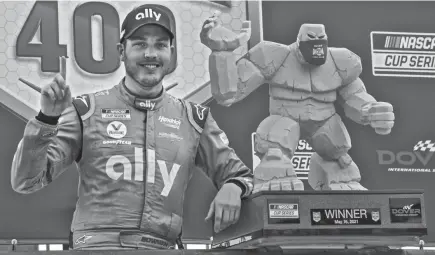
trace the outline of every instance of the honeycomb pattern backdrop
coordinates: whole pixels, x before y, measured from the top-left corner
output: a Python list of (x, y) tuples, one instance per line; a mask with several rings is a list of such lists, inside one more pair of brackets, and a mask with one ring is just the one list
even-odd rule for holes
[[(222, 25), (237, 32), (241, 29), (242, 23), (246, 18), (246, 1), (231, 1), (231, 7), (208, 1), (179, 1), (175, 2), (145, 1), (151, 3), (158, 3), (170, 8), (174, 15), (176, 22), (176, 29), (178, 53), (178, 65), (174, 72), (167, 76), (164, 81), (165, 86), (175, 83), (179, 84), (169, 91), (172, 95), (182, 98), (188, 94), (193, 92), (209, 81), (208, 62), (208, 57), (211, 51), (200, 42), (199, 35), (203, 22), (217, 10), (221, 12)], [(42, 72), (40, 58), (26, 58), (16, 57), (15, 52), (17, 36), (20, 32), (33, 6), (36, 1), (1, 1), (0, 6), (0, 88), (34, 109), (39, 109), (39, 94), (29, 87), (18, 80), (20, 77), (35, 84), (40, 87), (47, 83), (54, 77), (54, 73)], [(73, 96), (110, 88), (124, 76), (124, 68), (122, 63), (115, 72), (108, 74), (89, 74), (80, 69), (74, 59), (73, 39), (73, 14), (76, 7), (86, 1), (58, 1), (59, 44), (67, 45), (67, 82), (71, 87)], [(124, 18), (133, 7), (138, 5), (139, 2), (113, 1), (107, 2), (117, 10), (121, 25)], [(247, 51), (247, 44), (235, 51), (239, 56)], [(96, 42), (101, 34), (92, 30), (92, 40)], [(38, 42), (38, 38), (34, 38), (31, 43)], [(99, 53), (93, 51), (94, 55)], [(37, 32), (35, 37), (39, 37)]]

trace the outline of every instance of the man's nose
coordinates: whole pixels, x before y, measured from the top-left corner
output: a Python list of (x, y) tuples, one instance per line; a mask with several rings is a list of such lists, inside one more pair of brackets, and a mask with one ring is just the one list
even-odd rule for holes
[(153, 47), (149, 47), (145, 50), (144, 54), (145, 58), (149, 59), (153, 59), (157, 58), (157, 52), (155, 48)]

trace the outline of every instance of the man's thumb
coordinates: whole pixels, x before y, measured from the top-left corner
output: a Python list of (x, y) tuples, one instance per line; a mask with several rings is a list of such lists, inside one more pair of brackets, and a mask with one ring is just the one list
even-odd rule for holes
[(210, 220), (214, 213), (214, 201), (213, 201), (210, 206), (208, 213), (205, 219), (205, 221), (206, 221)]

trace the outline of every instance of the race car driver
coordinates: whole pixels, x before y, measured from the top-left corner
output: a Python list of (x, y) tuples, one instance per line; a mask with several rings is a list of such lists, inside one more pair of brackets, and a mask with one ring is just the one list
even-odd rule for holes
[[(219, 190), (211, 205), (206, 220), (214, 219), (214, 228), (217, 232), (236, 222), (239, 217), (241, 199), (252, 193), (252, 171), (246, 167), (229, 146), (227, 137), (214, 120), (208, 107), (178, 99), (168, 94), (162, 85), (162, 79), (166, 75), (173, 51), (174, 32), (166, 7), (147, 3), (129, 12), (122, 25), (122, 32), (118, 50), (126, 71), (125, 77), (111, 89), (72, 98), (70, 88), (65, 82), (65, 75), (57, 75), (52, 82), (43, 87), (41, 93), (41, 109), (38, 116), (28, 122), (14, 157), (12, 168), (11, 185), (16, 192), (26, 194), (38, 191), (56, 179), (72, 164), (77, 163), (79, 171), (79, 181), (78, 198), (71, 228), (72, 233), (73, 249), (172, 249), (181, 233), (184, 195), (195, 165), (204, 170)], [(155, 15), (146, 15), (143, 10), (152, 11)]]

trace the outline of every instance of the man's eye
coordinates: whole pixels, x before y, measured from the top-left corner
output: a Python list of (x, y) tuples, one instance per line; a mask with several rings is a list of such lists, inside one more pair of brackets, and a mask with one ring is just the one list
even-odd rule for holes
[(322, 39), (326, 36), (323, 35), (318, 37), (320, 38), (318, 39)]
[(312, 39), (313, 39), (315, 38), (316, 37), (310, 34), (308, 34), (308, 37)]
[(164, 43), (159, 43), (157, 46), (160, 48), (164, 48), (168, 46)]
[(146, 45), (146, 43), (136, 43), (135, 46), (138, 47), (145, 47)]

